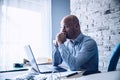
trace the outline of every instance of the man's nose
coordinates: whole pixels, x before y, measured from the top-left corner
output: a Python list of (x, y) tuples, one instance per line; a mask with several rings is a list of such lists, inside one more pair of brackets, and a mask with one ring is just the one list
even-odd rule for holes
[(63, 27), (62, 32), (66, 32), (66, 29), (64, 28)]
[(62, 29), (62, 32), (66, 32), (66, 30), (64, 29)]

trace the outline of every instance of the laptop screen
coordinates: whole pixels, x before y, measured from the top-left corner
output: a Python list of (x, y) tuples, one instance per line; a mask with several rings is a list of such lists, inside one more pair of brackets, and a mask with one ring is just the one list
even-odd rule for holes
[(43, 64), (44, 65), (39, 65), (39, 68), (38, 66), (33, 53), (31, 48), (30, 45), (26, 45), (28, 46), (25, 46), (25, 49), (27, 53), (27, 55), (29, 59), (31, 65), (33, 69), (34, 70), (39, 73), (46, 73), (59, 72), (63, 72), (67, 71), (67, 70), (59, 66), (54, 66), (51, 64), (46, 65), (48, 64), (45, 65)]
[(32, 67), (36, 72), (40, 73), (40, 70), (39, 69), (36, 61), (34, 55), (30, 46), (31, 45), (27, 45), (24, 47), (27, 54), (29, 60)]

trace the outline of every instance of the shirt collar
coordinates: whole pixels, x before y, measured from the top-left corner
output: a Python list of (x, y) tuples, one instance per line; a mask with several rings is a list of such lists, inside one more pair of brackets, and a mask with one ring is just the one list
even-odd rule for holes
[[(82, 39), (84, 35), (81, 33), (80, 33), (78, 37), (74, 40), (73, 39), (72, 43), (75, 44), (78, 42), (78, 43), (81, 42)], [(70, 42), (71, 42), (71, 41), (70, 40)]]

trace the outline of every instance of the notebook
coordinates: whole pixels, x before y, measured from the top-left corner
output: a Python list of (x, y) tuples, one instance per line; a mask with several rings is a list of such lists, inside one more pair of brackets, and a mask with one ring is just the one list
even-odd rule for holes
[(35, 58), (32, 50), (30, 45), (27, 45), (24, 47), (26, 52), (31, 65), (33, 69), (34, 70), (38, 73), (45, 74), (43, 73), (47, 74), (45, 73), (59, 72), (63, 72), (67, 71), (67, 70), (59, 66), (54, 66), (51, 64), (44, 64), (38, 65)]

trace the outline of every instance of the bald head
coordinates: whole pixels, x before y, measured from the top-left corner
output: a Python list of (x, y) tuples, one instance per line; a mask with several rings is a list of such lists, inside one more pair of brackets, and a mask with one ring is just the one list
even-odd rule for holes
[(79, 21), (77, 17), (74, 15), (70, 15), (66, 16), (62, 19), (61, 24), (64, 22), (67, 23), (74, 24), (78, 24), (79, 26)]
[(62, 28), (63, 26), (62, 32), (65, 32), (67, 34), (67, 38), (72, 39), (74, 39), (80, 34), (81, 30), (80, 32), (80, 27), (78, 18), (74, 15), (70, 15), (66, 16), (62, 19), (61, 24)]

